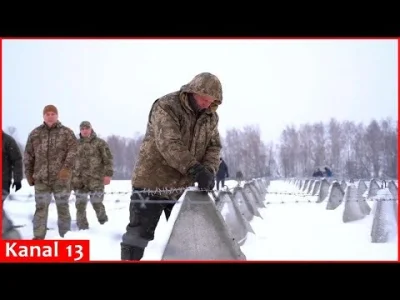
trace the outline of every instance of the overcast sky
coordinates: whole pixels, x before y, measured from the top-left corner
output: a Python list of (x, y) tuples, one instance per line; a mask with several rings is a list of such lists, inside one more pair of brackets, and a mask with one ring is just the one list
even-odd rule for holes
[(3, 130), (12, 125), (17, 127), (19, 140), (24, 143), (30, 131), (43, 122), (42, 112), (44, 105), (53, 104), (58, 108), (60, 121), (78, 133), (81, 120), (89, 120), (101, 136), (116, 134), (129, 137), (138, 132), (144, 133), (149, 110), (154, 100), (163, 95), (177, 90), (200, 72), (212, 72), (220, 78), (223, 86), (224, 102), (219, 109), (221, 135), (229, 128), (258, 124), (266, 141), (279, 138), (282, 130), (289, 123), (297, 125), (306, 122), (328, 121), (332, 117), (368, 123), (373, 117), (378, 119), (390, 117), (397, 121), (397, 41), (381, 40), (168, 40), (3, 40)]

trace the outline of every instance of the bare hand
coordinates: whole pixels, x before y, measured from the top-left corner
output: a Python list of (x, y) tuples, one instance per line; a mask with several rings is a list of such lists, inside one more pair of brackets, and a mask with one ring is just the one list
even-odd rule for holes
[(111, 180), (111, 177), (104, 177), (104, 181), (103, 179), (104, 185), (109, 185)]

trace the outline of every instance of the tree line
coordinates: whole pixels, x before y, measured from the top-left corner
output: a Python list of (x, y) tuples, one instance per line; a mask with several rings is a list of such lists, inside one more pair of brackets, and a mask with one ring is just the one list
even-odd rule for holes
[[(222, 147), (222, 156), (229, 168), (229, 177), (234, 178), (237, 171), (241, 171), (246, 179), (265, 176), (277, 178), (282, 177), (310, 177), (315, 169), (327, 166), (332, 170), (335, 177), (344, 178), (397, 178), (398, 170), (397, 166), (398, 124), (389, 118), (378, 120), (373, 119), (369, 124), (357, 123), (350, 121), (344, 121), (340, 122), (333, 118), (327, 122), (308, 123), (298, 126), (288, 125), (283, 130), (280, 137), (280, 141), (275, 142), (271, 141), (266, 142), (261, 139), (261, 129), (255, 125), (229, 129), (221, 135)], [(107, 141), (114, 156), (114, 180), (130, 180), (138, 155), (143, 138), (143, 134), (137, 134), (132, 137), (124, 137), (117, 135), (102, 137)], [(16, 139), (22, 152), (25, 146), (17, 137), (17, 128), (9, 127), (5, 130)]]

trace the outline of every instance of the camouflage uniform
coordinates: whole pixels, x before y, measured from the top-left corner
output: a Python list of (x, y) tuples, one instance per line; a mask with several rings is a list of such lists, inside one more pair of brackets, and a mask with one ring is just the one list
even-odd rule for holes
[(33, 221), (34, 230), (33, 231), (35, 239), (44, 239), (47, 231), (48, 210), (52, 197), (52, 193), (54, 195), (58, 216), (58, 227), (60, 236), (63, 237), (66, 232), (70, 231), (71, 223), (71, 218), (69, 208), (69, 198), (71, 191), (70, 183), (71, 175), (71, 171), (74, 165), (77, 148), (77, 139), (71, 129), (63, 125), (58, 121), (50, 128), (44, 123), (33, 130), (29, 135), (26, 145), (24, 156), (25, 174), (30, 185), (34, 185), (35, 189), (35, 196), (36, 208)]
[[(107, 142), (99, 138), (93, 130), (89, 137), (85, 138), (80, 135), (78, 150), (73, 172), (72, 185), (76, 195), (77, 223), (79, 229), (88, 229), (89, 225), (86, 216), (86, 209), (89, 195), (92, 206), (96, 213), (97, 218), (100, 224), (104, 224), (108, 219), (103, 202), (104, 198), (104, 177), (113, 177), (113, 157)], [(81, 123), (80, 127), (92, 127), (89, 122), (85, 121)]]
[[(219, 168), (221, 145), (218, 124), (219, 117), (216, 112), (217, 107), (222, 103), (222, 87), (218, 78), (211, 73), (202, 73), (195, 76), (189, 84), (183, 86), (180, 90), (164, 96), (154, 102), (150, 111), (146, 133), (140, 149), (138, 160), (133, 173), (132, 182), (133, 190), (130, 207), (130, 221), (126, 228), (126, 232), (123, 236), (121, 246), (121, 260), (140, 260), (149, 241), (154, 240), (154, 232), (163, 210), (164, 210), (168, 219), (174, 204), (152, 204), (140, 205), (138, 200), (142, 197), (146, 199), (159, 200), (166, 199), (177, 200), (182, 193), (156, 195), (134, 193), (138, 190), (145, 189), (152, 190), (170, 188), (187, 188), (195, 183), (194, 175), (199, 164), (204, 167), (214, 176)], [(208, 109), (199, 111), (193, 103), (193, 94), (214, 97), (214, 101)], [(214, 184), (214, 177), (211, 183)]]
[(17, 143), (13, 137), (3, 132), (2, 133), (3, 140), (2, 161), (2, 191), (3, 189), (2, 198), (2, 202), (6, 199), (9, 194), (12, 181), (13, 180), (15, 185), (19, 185), (19, 189), (21, 186), (21, 182), (23, 178), (22, 155)]

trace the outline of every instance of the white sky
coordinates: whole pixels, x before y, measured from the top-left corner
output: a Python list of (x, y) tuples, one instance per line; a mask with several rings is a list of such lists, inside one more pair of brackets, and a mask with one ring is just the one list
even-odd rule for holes
[(149, 110), (153, 101), (165, 94), (177, 90), (200, 72), (211, 72), (219, 77), (223, 85), (224, 101), (219, 109), (221, 134), (225, 135), (226, 129), (253, 124), (261, 126), (263, 140), (278, 139), (286, 124), (298, 125), (305, 122), (327, 121), (332, 117), (342, 120), (368, 122), (373, 118), (381, 119), (389, 116), (397, 120), (398, 105), (397, 40), (391, 40), (7, 40), (3, 42), (3, 130), (12, 125), (18, 128), (18, 138), (24, 143), (30, 131), (42, 123), (42, 110), (45, 105), (52, 104), (58, 107), (60, 121), (77, 132), (81, 120), (89, 120), (101, 136), (115, 134), (129, 137), (138, 132), (144, 133)]

